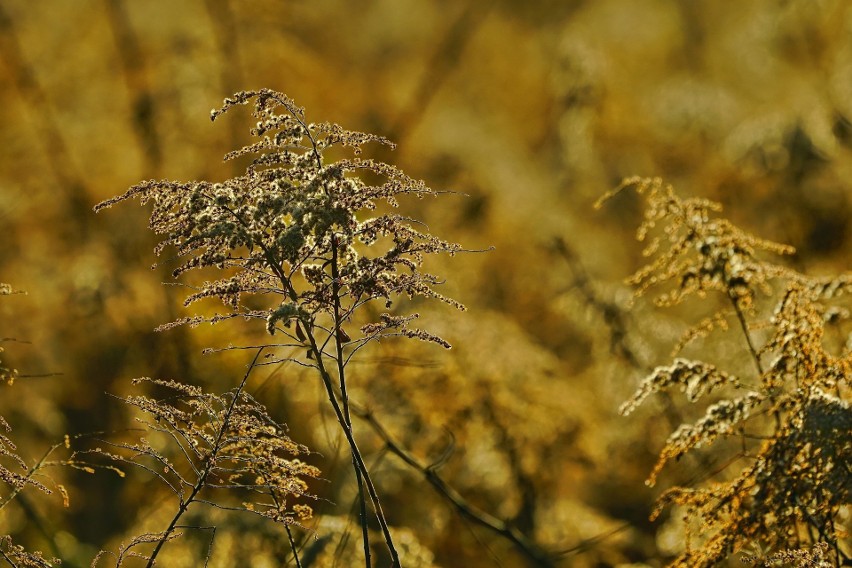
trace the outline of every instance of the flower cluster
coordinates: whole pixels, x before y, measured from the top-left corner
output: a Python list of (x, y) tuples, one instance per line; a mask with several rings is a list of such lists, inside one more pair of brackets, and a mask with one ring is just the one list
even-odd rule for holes
[(761, 566), (769, 568), (780, 568), (784, 566), (794, 566), (797, 568), (833, 568), (833, 564), (830, 559), (830, 547), (825, 543), (819, 543), (810, 548), (791, 550), (785, 550), (774, 553), (764, 557), (758, 556), (749, 556), (743, 558), (743, 563), (755, 566)]
[[(435, 298), (463, 310), (461, 305), (434, 290), (441, 280), (421, 270), (425, 255), (442, 252), (453, 254), (462, 249), (417, 229), (415, 220), (396, 214), (376, 214), (379, 202), (394, 208), (402, 194), (421, 198), (438, 194), (420, 181), (411, 178), (392, 165), (358, 157), (367, 142), (394, 146), (383, 137), (345, 130), (336, 124), (306, 122), (304, 111), (285, 95), (268, 90), (238, 93), (210, 115), (215, 119), (236, 105), (251, 105), (258, 124), (251, 131), (258, 141), (226, 155), (227, 160), (250, 158), (245, 174), (220, 183), (198, 182), (148, 181), (136, 185), (120, 196), (98, 204), (96, 211), (134, 197), (154, 205), (149, 228), (164, 237), (156, 249), (158, 254), (172, 246), (184, 260), (174, 271), (175, 276), (197, 268), (214, 267), (228, 270), (229, 276), (203, 283), (185, 302), (189, 304), (206, 297), (217, 297), (233, 312), (266, 321), (268, 332), (285, 331), (290, 315), (297, 313), (307, 329), (331, 331), (334, 308), (347, 320), (356, 309), (368, 302), (380, 298), (389, 310), (396, 295)], [(241, 303), (242, 294), (263, 295), (273, 301), (264, 310), (250, 309)], [(328, 162), (324, 155), (334, 147), (351, 148), (356, 156)], [(407, 332), (403, 334), (426, 340), (438, 340), (431, 335)], [(214, 316), (205, 321), (220, 321)]]
[(294, 523), (311, 517), (310, 506), (291, 504), (294, 499), (309, 497), (306, 480), (318, 477), (318, 469), (301, 461), (297, 456), (309, 454), (308, 448), (292, 441), (286, 434), (286, 427), (271, 418), (265, 407), (244, 391), (239, 389), (222, 395), (204, 393), (200, 388), (176, 382), (142, 378), (134, 382), (146, 382), (171, 391), (174, 395), (158, 399), (137, 395), (128, 396), (123, 400), (146, 415), (137, 419), (149, 431), (165, 434), (175, 447), (170, 450), (154, 447), (149, 439), (143, 438), (136, 442), (120, 444), (132, 456), (113, 455), (116, 459), (145, 467), (158, 464), (157, 474), (183, 502), (196, 487), (213, 492), (226, 489), (244, 491), (254, 495), (252, 502), (242, 504), (246, 510), (286, 523)]
[[(170, 525), (163, 532), (140, 534), (116, 553), (116, 566), (120, 566), (125, 557), (144, 557), (152, 565), (162, 546), (180, 535), (178, 521), (193, 503), (202, 503), (225, 510), (249, 512), (285, 525), (298, 525), (312, 517), (312, 508), (299, 500), (314, 499), (308, 492), (307, 481), (320, 476), (317, 468), (297, 458), (310, 452), (308, 448), (292, 441), (286, 434), (286, 426), (271, 419), (265, 407), (243, 390), (245, 380), (238, 388), (222, 395), (208, 394), (197, 387), (176, 382), (145, 378), (134, 381), (148, 383), (154, 387), (171, 392), (170, 396), (155, 398), (142, 395), (126, 396), (123, 401), (142, 412), (143, 416), (136, 419), (147, 429), (148, 435), (134, 442), (108, 443), (112, 451), (99, 448), (95, 451), (116, 461), (144, 468), (166, 485), (179, 501), (178, 511)], [(146, 555), (130, 550), (143, 544), (157, 544), (152, 554)], [(164, 443), (158, 445), (150, 440), (159, 434)], [(109, 553), (102, 551), (99, 558)]]
[(624, 415), (630, 414), (649, 396), (656, 393), (663, 392), (673, 387), (677, 387), (686, 394), (687, 399), (691, 402), (695, 402), (717, 387), (730, 384), (736, 386), (739, 382), (737, 378), (720, 370), (713, 365), (700, 361), (692, 361), (678, 358), (668, 367), (661, 366), (657, 368), (643, 380), (639, 388), (632, 398), (621, 406), (620, 412)]
[[(657, 296), (656, 303), (661, 306), (676, 305), (692, 295), (702, 297), (712, 291), (720, 291), (731, 296), (742, 310), (750, 307), (756, 290), (769, 291), (768, 280), (788, 274), (785, 268), (759, 261), (755, 255), (759, 251), (781, 254), (793, 254), (793, 247), (760, 239), (740, 229), (724, 219), (711, 217), (722, 209), (718, 203), (698, 198), (683, 199), (676, 195), (671, 185), (664, 185), (661, 179), (628, 178), (619, 188), (606, 194), (596, 204), (596, 208), (623, 189), (631, 187), (646, 197), (645, 219), (637, 231), (637, 240), (649, 242), (642, 254), (649, 256), (657, 255), (652, 261), (629, 278), (628, 282), (637, 287), (637, 294), (641, 295), (654, 286), (675, 283), (673, 288)], [(662, 235), (654, 235), (654, 229), (662, 225)]]
[[(653, 484), (665, 464), (723, 438), (737, 442), (717, 449), (722, 466), (715, 472), (702, 472), (701, 479), (712, 477), (712, 483), (670, 488), (660, 499), (652, 517), (658, 517), (668, 505), (679, 505), (686, 510), (687, 548), (671, 565), (687, 568), (715, 566), (730, 555), (754, 545), (776, 553), (764, 565), (790, 561), (799, 566), (824, 566), (827, 558), (841, 566), (852, 561), (843, 521), (852, 500), (852, 438), (852, 409), (849, 402), (852, 353), (848, 346), (830, 350), (825, 327), (850, 316), (843, 305), (831, 305), (850, 291), (851, 277), (814, 278), (758, 258), (757, 252), (789, 253), (792, 249), (753, 237), (712, 214), (720, 211), (717, 205), (701, 199), (681, 199), (659, 180), (628, 180), (623, 187), (633, 186), (649, 200), (639, 239), (653, 238), (645, 254), (657, 256), (631, 278), (639, 296), (653, 286), (674, 282), (674, 286), (657, 297), (657, 305), (679, 304), (689, 296), (705, 297), (708, 292), (718, 292), (734, 309), (703, 320), (686, 337), (707, 337), (713, 330), (727, 330), (727, 316), (736, 314), (743, 337), (743, 353), (753, 360), (756, 376), (733, 375), (708, 362), (676, 359), (670, 367), (657, 367), (641, 384), (635, 395), (621, 409), (629, 414), (651, 394), (678, 387), (692, 404), (711, 392), (716, 399), (709, 402), (703, 417), (692, 424), (683, 424), (671, 434), (648, 481)], [(753, 299), (758, 291), (774, 299), (774, 311), (763, 315)], [(781, 284), (784, 292), (774, 296), (770, 280)], [(764, 331), (759, 337), (752, 331), (758, 327)], [(692, 534), (697, 522), (701, 534)]]
[[(35, 478), (35, 474), (44, 464), (44, 460), (34, 467), (30, 468), (19, 454), (17, 446), (9, 436), (12, 427), (4, 417), (0, 415), (0, 481), (5, 485), (4, 492), (0, 497), (0, 511), (27, 488), (33, 488), (45, 494), (54, 493), (49, 487)], [(59, 559), (45, 559), (41, 552), (28, 552), (21, 546), (13, 543), (11, 536), (3, 535), (0, 539), (0, 557), (13, 566), (40, 568), (48, 568), (57, 564)], [(17, 369), (5, 365), (0, 358), (0, 382), (10, 387), (19, 375)], [(0, 297), (16, 293), (10, 285), (0, 282)], [(63, 486), (56, 484), (58, 490), (67, 501), (67, 495)], [(0, 355), (4, 354), (4, 348), (0, 344)]]
[(30, 553), (25, 550), (22, 546), (14, 544), (10, 536), (4, 535), (0, 537), (0, 557), (2, 558), (12, 566), (23, 568), (50, 568), (54, 566), (58, 566), (60, 561), (56, 558), (46, 559), (41, 552)]

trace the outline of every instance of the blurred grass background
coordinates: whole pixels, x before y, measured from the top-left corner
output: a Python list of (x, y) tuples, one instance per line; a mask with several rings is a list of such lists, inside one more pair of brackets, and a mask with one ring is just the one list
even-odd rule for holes
[[(120, 429), (128, 423), (125, 408), (104, 393), (126, 394), (133, 376), (176, 378), (225, 390), (236, 382), (246, 361), (237, 354), (201, 356), (201, 349), (255, 341), (259, 333), (238, 326), (153, 333), (155, 326), (185, 315), (182, 290), (167, 286), (169, 266), (150, 270), (154, 239), (146, 230), (146, 210), (126, 205), (95, 216), (90, 207), (143, 179), (223, 179), (236, 173), (220, 156), (248, 141), (249, 116), (235, 113), (211, 125), (208, 112), (234, 91), (266, 87), (285, 92), (308, 110), (308, 118), (387, 136), (400, 144), (387, 158), (436, 189), (452, 189), (468, 195), (406, 204), (435, 233), (474, 249), (495, 246), (494, 251), (442, 260), (433, 268), (447, 278), (447, 292), (469, 306), (465, 315), (422, 305), (427, 324), (455, 344), (451, 352), (399, 342), (376, 346), (357, 368), (355, 396), (392, 426), (393, 433), (427, 463), (441, 454), (451, 432), (456, 450), (441, 471), (471, 502), (512, 521), (571, 566), (659, 565), (681, 545), (672, 522), (647, 522), (656, 492), (642, 484), (671, 425), (665, 408), (626, 419), (616, 413), (645, 368), (666, 362), (669, 347), (685, 327), (678, 312), (660, 313), (640, 301), (633, 308), (623, 280), (642, 261), (632, 235), (639, 218), (638, 203), (627, 195), (598, 212), (591, 208), (597, 197), (629, 175), (661, 176), (685, 193), (720, 200), (730, 218), (761, 236), (796, 246), (795, 266), (812, 272), (848, 271), (852, 188), (852, 5), (842, 0), (758, 0), (748, 3), (708, 0), (391, 1), (157, 0), (1, 0), (0, 22), (0, 279), (29, 293), (0, 301), (3, 335), (29, 342), (9, 348), (8, 359), (25, 374), (46, 375), (19, 381), (0, 402), (28, 461), (67, 433)], [(68, 511), (53, 499), (2, 512), (0, 531), (66, 559), (66, 565), (86, 567), (97, 550), (126, 540), (170, 502), (150, 498), (151, 480), (59, 473), (72, 495)], [(387, 455), (364, 427), (365, 447), (374, 454), (385, 509), (425, 566), (516, 566), (524, 561), (509, 545), (456, 516), (425, 483)], [(317, 536), (335, 529), (354, 495), (347, 461), (321, 408), (317, 380), (303, 371), (282, 368), (257, 381), (256, 391), (292, 429), (291, 437), (316, 449), (327, 483), (315, 489), (338, 506), (319, 507)], [(239, 523), (222, 525), (212, 561), (227, 567), (251, 549), (257, 567), (282, 538)], [(671, 479), (690, 478), (689, 463)], [(168, 565), (182, 566), (178, 549)]]

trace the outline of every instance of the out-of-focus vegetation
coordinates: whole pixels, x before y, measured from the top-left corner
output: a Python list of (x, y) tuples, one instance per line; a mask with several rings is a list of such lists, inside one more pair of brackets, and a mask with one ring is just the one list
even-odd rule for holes
[[(319, 119), (386, 136), (400, 145), (381, 156), (432, 187), (469, 194), (401, 204), (437, 234), (472, 249), (494, 247), (491, 252), (430, 261), (429, 270), (448, 277), (442, 291), (468, 305), (464, 315), (438, 305), (418, 304), (425, 326), (453, 344), (452, 351), (398, 340), (371, 345), (351, 369), (350, 397), (384, 424), (393, 442), (436, 470), (470, 505), (508, 523), (567, 566), (663, 565), (684, 550), (680, 518), (665, 511), (654, 523), (648, 518), (662, 489), (706, 476), (706, 459), (685, 460), (664, 470), (655, 488), (644, 485), (671, 430), (698, 411), (661, 397), (626, 419), (617, 413), (646, 372), (670, 360), (670, 348), (701, 315), (692, 304), (661, 312), (633, 294), (622, 280), (644, 262), (631, 238), (641, 215), (639, 201), (626, 195), (596, 213), (593, 202), (627, 175), (662, 176), (684, 193), (718, 200), (735, 223), (762, 237), (795, 246), (789, 265), (815, 275), (848, 272), (852, 187), (852, 6), (842, 0), (748, 2), (592, 0), (517, 2), (489, 0), (350, 3), (211, 0), (188, 2), (4, 0), (0, 8), (0, 280), (28, 293), (0, 297), (3, 345), (2, 366), (19, 372), (0, 403), (18, 454), (30, 467), (67, 434), (98, 432), (93, 439), (122, 439), (136, 414), (115, 398), (141, 393), (131, 378), (175, 379), (220, 393), (236, 387), (245, 371), (246, 352), (200, 354), (204, 348), (255, 344), (259, 335), (248, 326), (178, 328), (158, 333), (153, 328), (188, 315), (167, 263), (150, 271), (155, 237), (144, 230), (148, 210), (125, 206), (95, 217), (91, 207), (145, 178), (225, 180), (237, 171), (220, 156), (248, 142), (246, 113), (210, 124), (208, 112), (237, 90), (264, 87), (286, 92)], [(166, 527), (175, 510), (151, 475), (52, 467), (50, 488), (66, 487), (71, 500), (27, 490), (0, 511), (0, 532), (19, 545), (61, 558), (66, 566), (88, 566), (100, 549), (118, 550), (137, 534)], [(323, 403), (322, 386), (310, 370), (284, 364), (254, 375), (246, 389), (289, 429), (289, 438), (310, 448), (324, 480), (311, 483), (315, 518), (293, 536), (316, 566), (360, 564), (355, 482), (344, 441)], [(515, 566), (530, 561), (517, 545), (463, 516), (361, 419), (354, 426), (406, 566)], [(210, 566), (280, 565), (291, 556), (286, 533), (259, 519), (199, 508), (185, 524), (217, 527)], [(205, 555), (210, 531), (192, 531), (164, 548), (164, 566), (196, 566)], [(731, 334), (698, 340), (684, 353), (743, 353), (743, 345)], [(81, 437), (80, 448), (101, 443)]]

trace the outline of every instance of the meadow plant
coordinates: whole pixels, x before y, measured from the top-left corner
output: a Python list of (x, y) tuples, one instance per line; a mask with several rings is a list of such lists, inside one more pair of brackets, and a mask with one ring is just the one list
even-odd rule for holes
[[(52, 493), (48, 487), (34, 478), (35, 470), (29, 468), (24, 460), (17, 452), (17, 446), (9, 436), (12, 427), (4, 417), (0, 415), (0, 428), (5, 432), (0, 434), (0, 480), (3, 484), (5, 492), (0, 499), (0, 511), (26, 488), (32, 488), (47, 494)], [(40, 567), (52, 566), (56, 559), (44, 559), (42, 552), (28, 552), (21, 546), (13, 543), (11, 536), (4, 534), (0, 540), (0, 557), (13, 566)], [(19, 375), (18, 370), (6, 363), (4, 355), (5, 348), (0, 344), (0, 380), (4, 385), (11, 386)], [(0, 296), (7, 296), (15, 292), (11, 286), (0, 282)], [(4, 343), (11, 339), (3, 339)]]
[[(251, 133), (258, 141), (226, 155), (225, 160), (247, 160), (246, 173), (220, 183), (146, 181), (96, 206), (96, 211), (133, 198), (153, 205), (149, 228), (162, 237), (155, 253), (173, 249), (181, 260), (173, 272), (175, 278), (193, 270), (218, 269), (224, 276), (200, 283), (186, 300), (187, 305), (209, 297), (221, 300), (226, 312), (188, 317), (160, 326), (161, 331), (179, 325), (214, 324), (236, 318), (258, 322), (269, 335), (282, 339), (257, 347), (268, 350), (261, 364), (289, 362), (315, 369), (350, 451), (358, 488), (365, 564), (371, 566), (368, 501), (372, 508), (393, 565), (401, 564), (377, 491), (355, 437), (345, 371), (353, 356), (368, 343), (391, 336), (408, 337), (450, 347), (444, 339), (412, 325), (419, 315), (394, 312), (396, 297), (432, 298), (461, 310), (464, 306), (436, 291), (440, 278), (421, 270), (426, 254), (462, 252), (462, 247), (431, 236), (418, 221), (392, 212), (401, 196), (429, 197), (439, 194), (392, 165), (359, 156), (368, 142), (394, 147), (385, 137), (345, 130), (336, 124), (307, 122), (304, 111), (285, 95), (267, 89), (237, 93), (211, 114), (213, 120), (236, 106), (248, 105), (257, 121)], [(137, 396), (126, 401), (157, 420), (147, 425), (166, 433), (180, 446), (193, 474), (181, 478), (173, 464), (148, 445), (129, 445), (126, 449), (159, 462), (177, 479), (164, 479), (180, 497), (180, 514), (204, 486), (219, 478), (216, 452), (230, 452), (229, 444), (237, 444), (240, 458), (229, 454), (229, 462), (241, 462), (237, 469), (261, 467), (262, 491), (269, 491), (272, 477), (284, 475), (270, 491), (272, 501), (252, 510), (279, 520), (292, 518), (282, 507), (287, 495), (306, 491), (299, 479), (318, 474), (311, 468), (265, 462), (267, 438), (257, 439), (267, 419), (241, 387), (224, 398), (207, 395), (191, 386), (157, 383), (178, 391), (176, 397), (164, 403)], [(146, 538), (160, 546), (173, 536), (179, 513), (166, 531)], [(292, 454), (305, 449), (278, 440)], [(380, 310), (363, 309), (378, 301)]]
[[(67, 467), (93, 474), (96, 467), (82, 459), (76, 451), (67, 452), (68, 456), (64, 458), (57, 457), (56, 454), (71, 449), (73, 439), (78, 438), (66, 435), (62, 441), (51, 445), (31, 466), (19, 453), (18, 447), (11, 437), (12, 425), (0, 414), (0, 485), (2, 489), (0, 496), (0, 516), (7, 518), (8, 508), (14, 503), (22, 504), (21, 508), (24, 514), (32, 521), (38, 516), (25, 493), (28, 489), (42, 495), (59, 495), (64, 506), (69, 507), (69, 494), (64, 485), (47, 473), (49, 469), (57, 467)], [(30, 552), (20, 545), (15, 543), (11, 535), (3, 533), (0, 537), (0, 557), (12, 566), (21, 567), (43, 568), (58, 565), (60, 561), (56, 558), (46, 558), (43, 552), (37, 551)], [(17, 379), (35, 378), (35, 375), (23, 374), (5, 361), (5, 348), (0, 344), (0, 381), (4, 387), (11, 387)], [(20, 293), (7, 284), (0, 283), (0, 297)], [(15, 342), (14, 338), (3, 338), (2, 342)], [(0, 530), (7, 530), (4, 525)]]
[[(245, 391), (245, 386), (262, 350), (258, 351), (238, 388), (221, 396), (204, 393), (201, 388), (172, 381), (137, 379), (135, 383), (146, 382), (170, 392), (170, 396), (158, 398), (136, 395), (124, 397), (124, 402), (140, 411), (145, 418), (137, 418), (149, 437), (160, 433), (170, 442), (165, 449), (155, 446), (147, 436), (132, 443), (108, 443), (120, 453), (100, 448), (95, 452), (112, 458), (116, 462), (141, 467), (156, 477), (178, 497), (178, 508), (167, 527), (161, 531), (139, 535), (120, 547), (115, 565), (120, 567), (126, 558), (143, 558), (149, 567), (154, 565), (164, 545), (181, 535), (181, 529), (216, 531), (215, 527), (184, 525), (179, 523), (194, 502), (228, 510), (250, 512), (284, 525), (291, 545), (294, 541), (289, 527), (312, 517), (312, 507), (294, 500), (309, 497), (306, 480), (318, 477), (318, 469), (299, 460), (297, 456), (309, 453), (305, 446), (294, 443), (286, 434), (286, 426), (273, 420), (263, 406)], [(136, 546), (154, 543), (153, 551), (148, 554), (136, 552)], [(110, 553), (103, 550), (93, 562), (93, 566)], [(231, 500), (219, 495), (225, 492)]]
[[(659, 179), (630, 178), (597, 205), (630, 187), (646, 198), (645, 218), (638, 231), (638, 239), (649, 243), (643, 254), (651, 259), (629, 279), (639, 297), (657, 288), (656, 305), (671, 308), (693, 298), (708, 305), (714, 294), (722, 299), (714, 314), (693, 325), (675, 347), (675, 355), (714, 334), (735, 331), (739, 336), (739, 352), (729, 350), (721, 360), (675, 358), (671, 364), (658, 367), (643, 379), (635, 395), (620, 408), (623, 414), (631, 414), (649, 395), (680, 391), (691, 404), (704, 404), (704, 415), (695, 422), (680, 425), (669, 437), (647, 482), (653, 486), (666, 464), (713, 445), (717, 450), (717, 467), (708, 482), (670, 488), (663, 493), (651, 518), (656, 519), (671, 505), (684, 512), (686, 548), (670, 565), (685, 568), (716, 566), (737, 552), (751, 552), (744, 560), (754, 565), (843, 566), (852, 564), (849, 524), (852, 489), (852, 414), (849, 377), (852, 372), (852, 344), (849, 326), (850, 311), (843, 304), (852, 288), (852, 275), (811, 278), (763, 256), (793, 254), (793, 248), (759, 239), (717, 216), (722, 207), (706, 199), (682, 198)], [(751, 361), (747, 366), (737, 365), (742, 357)]]

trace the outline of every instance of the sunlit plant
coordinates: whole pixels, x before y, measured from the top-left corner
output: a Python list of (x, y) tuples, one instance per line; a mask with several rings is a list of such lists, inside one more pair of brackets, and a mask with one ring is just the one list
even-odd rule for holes
[[(202, 282), (186, 300), (187, 305), (205, 298), (218, 298), (227, 309), (223, 314), (191, 316), (165, 325), (160, 329), (240, 318), (260, 323), (268, 334), (282, 339), (268, 345), (272, 350), (266, 362), (290, 361), (316, 370), (350, 451), (358, 485), (364, 554), (370, 566), (367, 506), (370, 502), (394, 565), (401, 564), (377, 491), (356, 440), (352, 424), (345, 369), (354, 355), (369, 342), (391, 336), (409, 337), (450, 347), (444, 339), (411, 325), (419, 314), (398, 314), (392, 309), (398, 297), (435, 299), (462, 310), (464, 306), (436, 291), (441, 280), (421, 269), (427, 254), (461, 252), (461, 247), (433, 236), (416, 220), (391, 212), (401, 196), (430, 197), (438, 193), (389, 164), (358, 156), (367, 143), (394, 146), (383, 137), (346, 130), (332, 123), (308, 123), (304, 111), (285, 95), (266, 89), (236, 94), (210, 116), (214, 120), (237, 105), (249, 105), (257, 122), (251, 133), (258, 141), (226, 155), (226, 160), (249, 160), (244, 174), (220, 183), (206, 182), (145, 181), (120, 196), (98, 204), (96, 211), (133, 198), (154, 205), (149, 227), (163, 238), (155, 250), (159, 254), (172, 249), (181, 260), (174, 272), (175, 277), (196, 269), (221, 269), (221, 278)], [(362, 308), (377, 301), (381, 304), (370, 320)], [(358, 322), (360, 335), (351, 326)]]
[(735, 442), (720, 449), (718, 471), (706, 472), (713, 480), (696, 486), (674, 487), (664, 492), (651, 518), (656, 518), (670, 505), (685, 509), (686, 549), (671, 565), (687, 568), (715, 566), (736, 552), (753, 552), (745, 559), (754, 564), (772, 566), (791, 561), (798, 566), (840, 566), (852, 563), (848, 524), (852, 486), (852, 416), (849, 378), (852, 373), (852, 343), (836, 339), (848, 332), (849, 310), (842, 304), (852, 287), (852, 276), (812, 278), (763, 257), (767, 254), (790, 254), (793, 248), (758, 239), (716, 215), (721, 206), (705, 199), (682, 199), (660, 180), (632, 178), (603, 200), (626, 188), (633, 188), (648, 200), (638, 238), (649, 243), (644, 254), (652, 259), (629, 279), (640, 296), (658, 287), (657, 306), (675, 306), (693, 298), (708, 303), (714, 294), (722, 299), (722, 308), (690, 329), (676, 347), (675, 353), (696, 340), (734, 328), (740, 337), (740, 352), (751, 360), (750, 369), (731, 368), (739, 353), (730, 353), (721, 361), (679, 358), (650, 372), (621, 412), (631, 414), (648, 396), (665, 391), (682, 391), (690, 403), (705, 403), (704, 416), (692, 424), (682, 424), (670, 436), (648, 481), (652, 486), (667, 463), (727, 439)]

